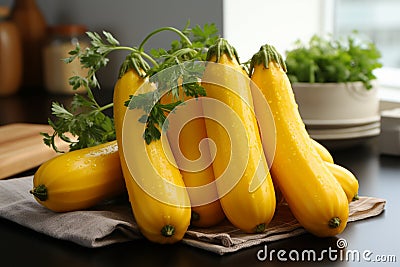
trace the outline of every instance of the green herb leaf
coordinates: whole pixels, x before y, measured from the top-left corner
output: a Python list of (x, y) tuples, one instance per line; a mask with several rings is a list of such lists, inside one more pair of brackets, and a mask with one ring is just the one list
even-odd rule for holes
[[(87, 96), (75, 95), (70, 107), (66, 108), (60, 104), (53, 103), (52, 110), (55, 120), (48, 120), (49, 125), (53, 126), (54, 134), (43, 133), (44, 143), (59, 152), (55, 144), (55, 138), (58, 137), (70, 144), (70, 151), (99, 144), (115, 139), (114, 121), (103, 113), (105, 109), (111, 107), (112, 103), (102, 107), (98, 105), (91, 90), (96, 87), (100, 89), (100, 84), (96, 76), (98, 70), (107, 66), (109, 62), (108, 54), (117, 50), (126, 50), (130, 52), (120, 67), (119, 78), (130, 69), (134, 69), (140, 76), (149, 76), (151, 80), (154, 75), (158, 74), (156, 91), (131, 97), (131, 99), (124, 104), (131, 109), (135, 108), (144, 110), (145, 114), (138, 121), (147, 124), (143, 136), (147, 143), (160, 138), (160, 128), (169, 126), (165, 116), (182, 103), (183, 95), (179, 95), (179, 86), (182, 86), (184, 95), (193, 97), (204, 96), (206, 92), (199, 82), (205, 66), (195, 62), (205, 59), (208, 49), (218, 37), (218, 30), (214, 24), (207, 24), (202, 28), (198, 25), (191, 29), (188, 22), (182, 32), (174, 28), (167, 27), (156, 30), (152, 33), (141, 43), (140, 48), (153, 35), (164, 30), (172, 30), (180, 35), (180, 39), (171, 42), (171, 47), (168, 51), (164, 49), (151, 49), (152, 57), (136, 47), (121, 46), (119, 42), (110, 32), (102, 31), (103, 36), (95, 32), (87, 32), (91, 46), (83, 50), (78, 44), (75, 49), (69, 52), (70, 57), (63, 60), (66, 64), (78, 59), (82, 67), (88, 70), (86, 77), (74, 76), (68, 80), (74, 90), (83, 87), (87, 89)], [(159, 100), (161, 95), (171, 89), (176, 102), (161, 104)], [(76, 141), (68, 138), (67, 132), (76, 137)], [(181, 65), (189, 60), (192, 64)], [(152, 64), (151, 68), (148, 62)]]
[[(75, 95), (71, 104), (70, 109), (66, 109), (63, 105), (55, 102), (52, 105), (52, 113), (56, 118), (55, 122), (49, 119), (48, 122), (54, 130), (53, 134), (42, 133), (44, 142), (47, 145), (51, 147), (57, 152), (61, 152), (57, 147), (55, 143), (55, 138), (58, 136), (64, 141), (68, 143), (71, 151), (104, 143), (115, 139), (115, 134), (114, 125), (112, 119), (104, 114), (102, 111), (109, 106), (101, 107), (92, 98), (79, 95)], [(67, 132), (78, 138), (76, 140), (72, 140), (66, 136)]]

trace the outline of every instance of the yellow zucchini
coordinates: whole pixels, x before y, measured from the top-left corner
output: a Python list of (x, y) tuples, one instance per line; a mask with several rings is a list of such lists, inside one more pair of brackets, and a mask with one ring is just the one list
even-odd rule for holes
[[(312, 234), (323, 237), (337, 235), (345, 229), (348, 220), (349, 210), (347, 198), (345, 193), (316, 150), (312, 140), (308, 134), (301, 119), (290, 83), (285, 72), (285, 66), (281, 56), (271, 45), (264, 45), (252, 58), (250, 68), (251, 78), (257, 87), (253, 86), (254, 91), (261, 90), (271, 110), (275, 122), (276, 138), (276, 149), (271, 169), (273, 179), (281, 191), (292, 212), (301, 225)], [(256, 116), (263, 116), (265, 111), (255, 106)]]
[(118, 152), (118, 147), (116, 141), (112, 141), (104, 144), (65, 153), (47, 161), (41, 165), (34, 175), (33, 182), (33, 188), (30, 192), (34, 195), (35, 199), (42, 205), (55, 212), (63, 212), (86, 209), (91, 207), (100, 202), (116, 196), (125, 192), (125, 187), (120, 164)]
[[(128, 138), (123, 143), (123, 127), (127, 127), (134, 131), (139, 131), (144, 128), (139, 125), (136, 129), (131, 125), (139, 122), (135, 121), (125, 120), (129, 122), (124, 125), (124, 119), (127, 109), (124, 104), (128, 99), (130, 95), (134, 95), (137, 91), (146, 81), (137, 71), (130, 69), (117, 81), (114, 90), (114, 117), (117, 140), (120, 147), (119, 152), (123, 174), (134, 216), (141, 232), (148, 240), (158, 243), (174, 243), (182, 239), (190, 223), (191, 212), (189, 198), (186, 191), (177, 189), (173, 186), (180, 188), (184, 188), (184, 184), (179, 170), (170, 162), (165, 153), (161, 140), (153, 141), (147, 145), (140, 132), (139, 140)], [(150, 191), (145, 191), (139, 181), (154, 188)], [(143, 175), (134, 178), (133, 171), (130, 166)], [(160, 183), (152, 175), (154, 171), (162, 178)], [(161, 201), (153, 196), (163, 195), (165, 201)], [(138, 149), (143, 147), (147, 155), (139, 154), (140, 149)], [(150, 168), (145, 164), (148, 160), (151, 164)], [(128, 162), (134, 160), (134, 162)]]
[[(205, 123), (202, 113), (201, 99), (195, 99), (183, 95), (182, 86), (179, 89), (179, 97), (186, 101), (185, 104), (180, 106), (174, 112), (170, 113), (168, 118), (169, 124), (167, 135), (174, 156), (181, 173), (186, 187), (189, 187), (188, 191), (192, 207), (191, 225), (202, 227), (209, 227), (217, 224), (225, 218), (216, 190), (214, 183), (215, 181), (213, 169), (211, 164), (209, 164), (211, 160), (210, 153), (208, 146), (203, 146), (201, 152), (199, 148), (200, 143), (207, 138)], [(172, 94), (165, 94), (161, 99), (161, 104), (170, 103), (176, 101), (172, 98)], [(190, 187), (194, 187), (198, 188), (207, 185), (210, 190), (194, 191), (190, 191)], [(187, 121), (186, 125), (181, 124)]]
[(312, 142), (314, 146), (314, 148), (315, 148), (322, 159), (323, 161), (331, 163), (334, 163), (333, 157), (332, 156), (326, 148), (321, 144), (313, 139), (312, 138)]
[(264, 155), (257, 124), (252, 105), (252, 98), (247, 73), (240, 67), (236, 51), (223, 39), (219, 39), (216, 44), (209, 49), (207, 56), (208, 62), (202, 80), (202, 84), (206, 90), (208, 96), (203, 99), (203, 109), (209, 118), (206, 122), (207, 135), (216, 145), (216, 153), (213, 163), (213, 167), (216, 179), (216, 184), (222, 207), (226, 216), (233, 225), (246, 232), (251, 233), (264, 231), (274, 215), (276, 203), (274, 188), (267, 163)]
[(358, 192), (359, 186), (357, 178), (350, 171), (343, 167), (335, 164), (331, 155), (327, 149), (322, 145), (316, 141), (312, 140), (315, 148), (323, 161), (325, 161), (327, 166), (336, 179), (341, 185), (347, 196), (349, 202), (354, 201), (358, 199)]
[(342, 188), (346, 194), (349, 203), (353, 201), (358, 200), (358, 193), (359, 185), (358, 181), (354, 175), (347, 169), (339, 165), (328, 162), (324, 162), (330, 171), (338, 181), (341, 185)]

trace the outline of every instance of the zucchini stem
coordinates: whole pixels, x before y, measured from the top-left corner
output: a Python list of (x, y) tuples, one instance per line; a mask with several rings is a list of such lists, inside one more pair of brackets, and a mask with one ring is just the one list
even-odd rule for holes
[(265, 231), (266, 229), (266, 224), (264, 223), (260, 223), (262, 224), (258, 224), (255, 228), (255, 233), (261, 233)]
[(235, 59), (239, 64), (239, 58), (238, 54), (236, 50), (233, 46), (229, 44), (227, 40), (223, 38), (219, 38), (216, 43), (209, 48), (206, 59), (208, 62), (214, 55), (215, 57), (215, 61), (217, 64), (220, 60), (220, 57), (224, 54), (226, 54), (231, 60)]
[(274, 46), (267, 44), (262, 46), (261, 46), (260, 50), (255, 54), (253, 56), (251, 60), (250, 65), (249, 73), (251, 74), (253, 71), (254, 67), (258, 65), (262, 65), (266, 68), (268, 69), (268, 66), (270, 62), (274, 62), (280, 66), (285, 73), (287, 71), (285, 62)]
[(174, 235), (175, 231), (175, 227), (171, 225), (165, 225), (161, 230), (161, 232), (162, 236), (167, 237), (172, 237)]
[(340, 226), (341, 222), (340, 218), (338, 217), (333, 217), (335, 218), (330, 219), (328, 223), (329, 228), (336, 228)]
[(48, 199), (48, 195), (47, 188), (45, 185), (41, 184), (29, 191), (32, 194), (36, 197), (41, 201), (46, 201)]

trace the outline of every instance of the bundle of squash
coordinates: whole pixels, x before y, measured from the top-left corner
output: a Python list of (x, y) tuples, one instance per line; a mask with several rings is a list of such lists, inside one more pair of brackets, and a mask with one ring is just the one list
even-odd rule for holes
[[(56, 212), (63, 212), (88, 208), (105, 199), (111, 198), (127, 190), (135, 219), (143, 235), (149, 240), (159, 243), (173, 243), (182, 239), (189, 226), (212, 227), (226, 218), (235, 226), (247, 233), (265, 232), (275, 213), (278, 190), (295, 217), (306, 230), (317, 236), (323, 237), (337, 235), (345, 229), (349, 212), (349, 203), (357, 198), (358, 181), (350, 171), (335, 164), (329, 152), (309, 136), (299, 114), (282, 56), (271, 45), (265, 45), (252, 57), (249, 70), (245, 71), (240, 64), (236, 50), (224, 39), (220, 38), (208, 51), (206, 64), (202, 82), (208, 97), (226, 105), (236, 114), (236, 118), (225, 117), (228, 123), (235, 124), (239, 118), (244, 135), (233, 139), (229, 136), (239, 133), (222, 131), (220, 125), (213, 120), (205, 119), (192, 120), (180, 133), (179, 146), (183, 154), (193, 160), (201, 156), (197, 146), (201, 140), (208, 137), (214, 142), (217, 152), (211, 165), (195, 173), (181, 170), (166, 157), (161, 139), (144, 144), (149, 159), (156, 171), (167, 183), (160, 184), (153, 190), (170, 190), (169, 184), (187, 188), (205, 185), (215, 182), (215, 200), (203, 205), (189, 205), (196, 197), (187, 190), (168, 191), (167, 196), (175, 205), (160, 201), (146, 193), (138, 184), (129, 169), (122, 140), (124, 117), (127, 109), (124, 103), (132, 95), (148, 80), (134, 69), (127, 70), (114, 87), (114, 118), (117, 140), (112, 142), (63, 154), (43, 164), (34, 175), (34, 187), (31, 191), (39, 203)], [(245, 161), (246, 165), (237, 182), (228, 191), (224, 182), (219, 182), (232, 158), (233, 146), (239, 145), (235, 140), (244, 140), (248, 146), (245, 155), (237, 155), (236, 161)], [(264, 98), (269, 110), (259, 101), (260, 95)], [(272, 116), (268, 123), (256, 118), (269, 118), (267, 112)], [(137, 161), (136, 168), (143, 168)], [(234, 92), (224, 87), (235, 88)], [(203, 105), (205, 113), (208, 107)]]

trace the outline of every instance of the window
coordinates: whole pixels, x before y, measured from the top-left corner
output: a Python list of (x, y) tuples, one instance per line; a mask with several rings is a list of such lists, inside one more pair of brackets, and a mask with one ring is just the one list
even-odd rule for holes
[(381, 62), (385, 66), (375, 72), (379, 81), (379, 85), (385, 89), (380, 91), (381, 97), (400, 102), (400, 0), (282, 0), (278, 1), (272, 0), (249, 0), (245, 1), (235, 0), (223, 0), (223, 35), (237, 48), (242, 61), (245, 61), (258, 50), (261, 44), (268, 43), (272, 44), (282, 53), (293, 47), (293, 43), (298, 39), (306, 41), (314, 34), (332, 34), (337, 37), (342, 37), (356, 30), (361, 34), (366, 36), (375, 43), (382, 54)]
[(381, 61), (384, 67), (376, 71), (380, 86), (385, 87), (382, 97), (391, 99), (396, 98), (400, 101), (400, 7), (400, 1), (396, 0), (334, 0), (334, 23), (333, 27), (335, 36), (342, 36), (347, 34), (354, 30), (369, 37), (375, 43), (382, 54)]
[(399, 14), (400, 10), (400, 1), (396, 0), (382, 0), (378, 1), (374, 0), (336, 0), (335, 23), (335, 34), (347, 34), (356, 29), (360, 32), (369, 36), (375, 43), (382, 52), (382, 62), (386, 67), (395, 68), (400, 68), (400, 18)]

